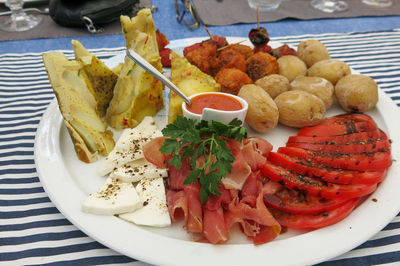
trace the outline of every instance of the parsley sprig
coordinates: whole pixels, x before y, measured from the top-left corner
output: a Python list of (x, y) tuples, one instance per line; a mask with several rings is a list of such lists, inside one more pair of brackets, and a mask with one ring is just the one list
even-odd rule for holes
[[(163, 135), (169, 137), (164, 142), (160, 150), (161, 152), (172, 156), (168, 163), (173, 166), (180, 169), (184, 160), (188, 159), (192, 170), (184, 180), (184, 184), (194, 184), (199, 180), (201, 186), (200, 195), (201, 202), (204, 203), (209, 196), (221, 194), (217, 185), (221, 184), (221, 179), (231, 172), (232, 164), (235, 159), (230, 150), (225, 143), (225, 139), (236, 139), (238, 142), (247, 137), (247, 129), (241, 126), (241, 121), (235, 118), (228, 125), (217, 121), (213, 121), (209, 124), (207, 121), (203, 120), (198, 123), (194, 120), (178, 116), (174, 122), (166, 126), (162, 131)], [(204, 158), (204, 164), (200, 166), (196, 165), (197, 160), (202, 157)]]

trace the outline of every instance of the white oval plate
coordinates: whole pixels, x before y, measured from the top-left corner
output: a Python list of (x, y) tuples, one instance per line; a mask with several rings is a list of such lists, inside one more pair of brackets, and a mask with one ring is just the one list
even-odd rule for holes
[[(223, 245), (215, 245), (193, 242), (179, 223), (167, 228), (152, 228), (133, 225), (113, 216), (104, 216), (88, 214), (81, 211), (81, 206), (86, 197), (104, 183), (105, 178), (98, 175), (97, 170), (103, 160), (90, 164), (85, 164), (77, 159), (68, 132), (63, 124), (56, 100), (50, 104), (40, 123), (35, 140), (35, 161), (41, 182), (50, 198), (63, 215), (86, 234), (108, 247), (133, 258), (149, 263), (160, 265), (310, 265), (331, 259), (352, 249), (368, 240), (390, 222), (400, 211), (400, 194), (397, 190), (400, 186), (400, 168), (398, 162), (400, 158), (400, 147), (398, 139), (400, 132), (399, 123), (392, 123), (400, 117), (399, 109), (389, 97), (380, 91), (378, 107), (367, 113), (375, 119), (379, 127), (386, 131), (391, 139), (396, 138), (392, 145), (392, 156), (395, 161), (389, 171), (387, 177), (373, 194), (348, 217), (335, 225), (313, 231), (298, 231), (290, 230), (273, 241), (256, 247), (239, 232), (233, 233), (229, 242)], [(297, 130), (279, 125), (275, 130), (263, 136), (274, 145), (274, 149), (285, 145), (288, 136), (296, 134)], [(200, 40), (199, 38), (172, 41), (170, 47), (179, 52), (186, 46)], [(106, 61), (111, 67), (122, 60), (123, 56), (118, 56)], [(344, 112), (339, 107), (334, 107), (328, 111), (328, 116)], [(244, 39), (242, 38), (229, 38), (230, 44)], [(251, 135), (257, 135), (251, 131)]]

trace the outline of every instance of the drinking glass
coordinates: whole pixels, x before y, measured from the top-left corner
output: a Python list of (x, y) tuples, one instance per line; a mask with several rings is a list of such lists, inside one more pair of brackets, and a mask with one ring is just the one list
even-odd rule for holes
[(11, 11), (11, 15), (7, 20), (0, 24), (0, 29), (11, 32), (17, 32), (26, 31), (31, 29), (35, 27), (42, 21), (42, 17), (38, 16), (28, 15), (23, 9), (23, 0), (7, 0), (5, 4)]
[(281, 0), (248, 0), (248, 3), (251, 8), (256, 9), (258, 8), (260, 12), (269, 11), (273, 11), (278, 8), (281, 2)]
[(381, 7), (388, 7), (392, 5), (393, 3), (393, 1), (391, 0), (362, 0), (362, 3), (372, 6)]
[(348, 10), (348, 5), (346, 1), (340, 0), (314, 0), (310, 2), (312, 7), (327, 13), (339, 12)]

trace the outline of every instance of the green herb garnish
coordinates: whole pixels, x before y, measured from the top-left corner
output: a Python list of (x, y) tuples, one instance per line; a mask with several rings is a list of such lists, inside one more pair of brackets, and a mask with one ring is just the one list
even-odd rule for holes
[[(221, 179), (231, 172), (232, 164), (235, 159), (230, 150), (225, 144), (225, 139), (236, 139), (238, 142), (247, 137), (247, 129), (241, 126), (242, 122), (236, 118), (227, 124), (212, 120), (211, 124), (203, 120), (197, 124), (195, 120), (187, 119), (179, 115), (174, 122), (166, 126), (162, 131), (163, 135), (168, 137), (160, 149), (161, 152), (172, 156), (168, 163), (180, 170), (183, 160), (188, 159), (192, 169), (184, 181), (184, 184), (194, 184), (199, 180), (201, 186), (200, 195), (201, 202), (204, 203), (209, 196), (214, 195), (220, 195), (221, 193), (216, 185), (221, 184)], [(199, 157), (204, 157), (204, 164), (200, 167), (196, 167), (196, 162)]]

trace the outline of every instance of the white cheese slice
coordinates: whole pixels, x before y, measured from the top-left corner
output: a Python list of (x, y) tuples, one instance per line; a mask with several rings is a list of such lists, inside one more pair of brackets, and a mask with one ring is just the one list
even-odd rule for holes
[(118, 216), (127, 221), (134, 223), (138, 225), (143, 225), (159, 227), (165, 227), (171, 225), (171, 220), (169, 214), (168, 208), (166, 202), (166, 197), (164, 185), (163, 178), (159, 178), (155, 179), (142, 179), (136, 187), (136, 189), (143, 203), (143, 207), (133, 212), (125, 213)]
[(131, 212), (143, 206), (143, 204), (135, 188), (132, 183), (126, 183), (119, 180), (108, 177), (104, 185), (96, 192), (91, 194), (86, 200), (83, 204), (82, 209), (85, 212), (91, 213), (93, 214), (110, 215), (118, 214), (127, 212)]
[(153, 164), (149, 162), (144, 158), (142, 158), (126, 164), (121, 167), (119, 167), (110, 173), (110, 177), (121, 180), (124, 182), (137, 182), (144, 178), (151, 179), (166, 177), (168, 174), (167, 169), (161, 169), (157, 167)]
[(135, 160), (139, 159), (144, 158), (142, 147), (147, 143), (154, 138), (163, 136), (162, 135), (161, 131), (157, 129), (155, 122), (153, 118), (149, 116), (146, 116), (139, 125), (134, 128), (129, 129), (125, 129), (120, 137), (117, 142), (113, 150), (109, 154), (106, 158), (104, 162), (101, 166), (99, 170), (99, 174), (103, 176), (108, 174), (115, 169)]

